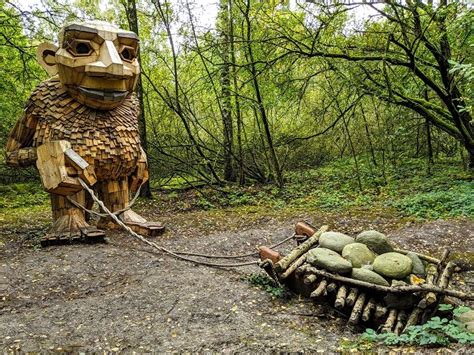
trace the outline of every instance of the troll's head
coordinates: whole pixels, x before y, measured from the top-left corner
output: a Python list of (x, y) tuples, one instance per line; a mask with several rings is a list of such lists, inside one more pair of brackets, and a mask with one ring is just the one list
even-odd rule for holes
[(136, 84), (140, 70), (137, 58), (137, 54), (139, 41), (137, 36), (134, 32), (122, 30), (111, 24), (98, 21), (69, 24), (63, 27), (59, 35), (59, 47), (49, 43), (44, 43), (38, 47), (38, 60), (50, 75), (58, 75), (62, 84), (73, 97), (80, 102), (90, 107), (106, 110), (112, 109), (120, 105), (123, 101), (133, 90)]

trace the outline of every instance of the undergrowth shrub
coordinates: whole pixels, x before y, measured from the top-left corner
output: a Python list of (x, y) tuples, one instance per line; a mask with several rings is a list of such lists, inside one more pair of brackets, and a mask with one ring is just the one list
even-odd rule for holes
[(49, 202), (49, 194), (44, 191), (39, 183), (33, 182), (26, 183), (19, 183), (4, 185), (0, 185), (0, 208), (5, 208), (10, 209), (34, 206), (43, 205)]
[(446, 216), (454, 217), (455, 216), (470, 216), (474, 215), (474, 185), (472, 182), (460, 181), (453, 181), (451, 186), (445, 188), (439, 187), (434, 191), (413, 193), (413, 195), (407, 196), (397, 200), (390, 201), (389, 204), (399, 210), (403, 215), (434, 219)]
[(243, 278), (249, 282), (249, 283), (262, 289), (268, 293), (272, 296), (278, 298), (285, 296), (285, 290), (281, 287), (276, 284), (275, 281), (270, 278), (266, 275), (258, 273), (253, 273)]
[[(381, 344), (389, 346), (409, 345), (428, 346), (447, 346), (452, 343), (469, 344), (474, 344), (474, 334), (467, 331), (461, 323), (453, 319), (443, 318), (437, 316), (432, 318), (423, 325), (410, 326), (403, 334), (399, 335), (392, 333), (378, 333), (372, 329), (368, 329), (355, 341), (342, 346), (349, 348), (369, 349), (376, 344)], [(439, 309), (442, 311), (453, 311), (449, 318), (469, 311), (470, 307), (461, 306), (454, 309), (452, 306), (442, 304)]]

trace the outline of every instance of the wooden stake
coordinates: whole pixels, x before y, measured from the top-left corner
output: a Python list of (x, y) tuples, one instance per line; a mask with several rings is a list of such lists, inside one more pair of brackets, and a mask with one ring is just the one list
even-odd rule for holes
[[(306, 254), (304, 254), (295, 261), (297, 262), (295, 262), (289, 266), (287, 270), (280, 276), (280, 280), (284, 280), (285, 279), (290, 275), (298, 268), (304, 264), (306, 260)], [(278, 264), (279, 263), (275, 264), (278, 265)]]
[(438, 281), (438, 286), (443, 289), (447, 287), (448, 287), (451, 278), (453, 273), (456, 271), (457, 266), (455, 262), (450, 260), (442, 272)]
[[(418, 305), (418, 307), (424, 309), (436, 302), (437, 298), (435, 293), (433, 292), (428, 292), (420, 301)], [(434, 284), (437, 277), (437, 269), (435, 265), (431, 264), (427, 267), (427, 271), (426, 284), (428, 285), (432, 285)]]
[(317, 277), (317, 276), (313, 274), (310, 274), (305, 276), (303, 281), (305, 285), (309, 285), (314, 283), (315, 281), (316, 283)]
[(374, 310), (375, 306), (375, 302), (374, 298), (370, 298), (366, 305), (365, 306), (362, 315), (362, 319), (365, 323), (366, 322), (370, 319), (371, 313)]
[(311, 264), (303, 264), (303, 265), (299, 267), (295, 270), (295, 274), (297, 275), (301, 275), (305, 273), (306, 273), (306, 269), (311, 266), (309, 265)]
[(316, 232), (316, 228), (307, 222), (305, 221), (300, 221), (296, 223), (295, 228), (295, 234), (298, 235), (303, 235), (307, 237), (311, 237)]
[(383, 333), (392, 332), (392, 330), (394, 326), (394, 324), (397, 318), (397, 313), (398, 313), (396, 309), (390, 309), (389, 314), (383, 327), (382, 330)]
[(404, 310), (400, 310), (402, 311), (399, 311), (397, 317), (397, 322), (394, 331), (395, 334), (399, 335), (404, 327), (404, 323), (407, 317), (406, 313)]
[(387, 307), (384, 306), (380, 304), (377, 304), (376, 307), (375, 312), (374, 314), (377, 319), (382, 318), (387, 312)]
[(354, 325), (358, 324), (360, 318), (361, 312), (362, 312), (366, 297), (365, 293), (361, 293), (357, 298), (349, 319), (349, 324)]
[(403, 330), (404, 333), (407, 329), (409, 327), (417, 324), (421, 313), (423, 311), (421, 308), (417, 307), (415, 307), (412, 311), (409, 316), (406, 324)]
[(450, 250), (446, 248), (444, 248), (443, 251), (442, 256), (439, 262), (438, 263), (438, 273), (440, 273), (442, 268), (445, 264), (448, 259), (448, 258), (450, 254)]
[[(438, 282), (438, 287), (441, 289), (446, 291), (453, 273), (457, 270), (457, 264), (453, 261), (449, 261), (440, 276)], [(422, 317), (422, 321), (423, 323), (430, 319), (434, 314), (436, 310), (438, 304), (442, 302), (444, 298), (444, 293), (440, 293), (438, 297), (438, 301), (433, 309), (429, 308), (426, 309)]]
[(337, 284), (333, 282), (332, 282), (326, 287), (326, 291), (329, 293), (332, 293), (336, 291), (337, 287)]
[(334, 305), (336, 309), (343, 309), (345, 305), (345, 301), (347, 293), (347, 286), (343, 285), (341, 285), (337, 293), (335, 303)]
[(360, 291), (356, 288), (352, 287), (350, 290), (348, 295), (346, 299), (346, 304), (349, 306), (353, 306), (355, 303), (357, 296), (359, 292)]
[(327, 280), (325, 279), (323, 279), (319, 284), (317, 288), (310, 294), (310, 298), (315, 298), (326, 295), (328, 293), (326, 292)]
[(318, 243), (321, 234), (328, 230), (328, 226), (322, 226), (316, 233), (307, 240), (295, 248), (286, 256), (275, 265), (275, 271), (279, 274), (283, 274), (289, 267), (292, 263), (303, 255)]

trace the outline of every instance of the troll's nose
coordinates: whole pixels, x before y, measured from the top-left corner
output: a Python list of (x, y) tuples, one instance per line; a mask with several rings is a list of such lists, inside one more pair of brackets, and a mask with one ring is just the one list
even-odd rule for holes
[(131, 71), (124, 67), (124, 64), (112, 41), (105, 40), (101, 47), (98, 61), (90, 63), (85, 66), (85, 71), (91, 75), (104, 76), (130, 76), (132, 75)]

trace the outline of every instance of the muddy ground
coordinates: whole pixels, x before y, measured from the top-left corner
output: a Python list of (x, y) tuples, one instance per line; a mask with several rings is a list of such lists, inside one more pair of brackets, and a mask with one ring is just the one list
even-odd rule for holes
[[(345, 320), (323, 305), (316, 305), (294, 296), (275, 298), (246, 279), (249, 274), (261, 271), (252, 266), (235, 269), (219, 269), (200, 266), (180, 261), (158, 253), (120, 233), (109, 232), (109, 244), (56, 246), (43, 249), (33, 247), (30, 241), (42, 232), (37, 226), (18, 228), (1, 227), (3, 244), (0, 251), (0, 351), (16, 350), (27, 351), (53, 350), (58, 351), (175, 351), (260, 352), (264, 351), (323, 352), (340, 350), (343, 339), (354, 339), (360, 329), (348, 328)], [(403, 247), (440, 256), (441, 247), (449, 247), (463, 257), (471, 258), (474, 246), (474, 222), (469, 220), (422, 222), (409, 222), (381, 215), (307, 215), (299, 213), (281, 218), (231, 212), (223, 212), (217, 216), (204, 212), (159, 216), (170, 228), (164, 236), (156, 239), (159, 244), (174, 249), (218, 254), (239, 253), (253, 250), (258, 245), (269, 245), (291, 234), (294, 223), (303, 217), (317, 225), (328, 224), (335, 230), (354, 234), (366, 229), (375, 229), (388, 233), (394, 242)], [(472, 288), (472, 274), (457, 280), (456, 284)], [(455, 348), (467, 352), (473, 349)], [(288, 250), (289, 244), (279, 250)]]

